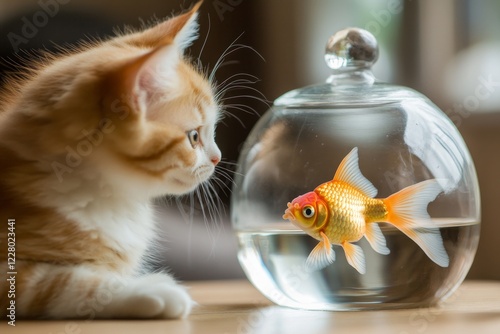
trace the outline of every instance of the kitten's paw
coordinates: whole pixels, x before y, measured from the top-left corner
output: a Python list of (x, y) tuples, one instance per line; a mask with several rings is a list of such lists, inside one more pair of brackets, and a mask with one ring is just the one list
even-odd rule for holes
[(159, 286), (156, 292), (156, 297), (160, 299), (161, 303), (160, 302), (161, 307), (158, 310), (157, 316), (161, 318), (179, 318), (187, 316), (190, 313), (193, 306), (195, 304), (192, 300), (189, 295), (183, 287), (177, 285), (175, 286)]
[(191, 299), (185, 288), (177, 284), (169, 277), (162, 275), (153, 275), (141, 278), (136, 287), (131, 291), (123, 306), (127, 309), (127, 313), (134, 317), (147, 318), (178, 318), (187, 316), (190, 312), (195, 303)]

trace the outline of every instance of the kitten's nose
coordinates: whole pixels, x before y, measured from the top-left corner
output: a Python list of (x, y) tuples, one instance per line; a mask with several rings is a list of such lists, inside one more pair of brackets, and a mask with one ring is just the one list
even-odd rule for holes
[(219, 155), (215, 155), (217, 156), (212, 156), (211, 159), (211, 161), (214, 165), (215, 166), (219, 163), (221, 158), (220, 157)]
[(217, 147), (213, 147), (211, 151), (212, 152), (209, 152), (210, 157), (210, 161), (212, 162), (214, 166), (218, 166), (217, 165), (221, 160), (221, 152), (219, 148)]
[(213, 164), (215, 167), (221, 160), (221, 154), (222, 156), (220, 149), (215, 145), (210, 148), (212, 149), (207, 152), (207, 153), (210, 158), (210, 160)]

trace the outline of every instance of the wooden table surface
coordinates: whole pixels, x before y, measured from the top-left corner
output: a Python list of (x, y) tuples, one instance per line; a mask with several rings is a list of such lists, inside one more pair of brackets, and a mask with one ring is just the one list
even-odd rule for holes
[(500, 282), (484, 281), (466, 281), (453, 296), (439, 307), (390, 311), (342, 312), (305, 311), (285, 308), (273, 305), (246, 281), (211, 281), (207, 282), (187, 282), (192, 296), (200, 304), (187, 319), (177, 320), (143, 320), (45, 321), (17, 321), (16, 327), (8, 326), (4, 319), (0, 325), (0, 334), (16, 333), (35, 334), (40, 333), (49, 334), (138, 333), (145, 334), (182, 333), (224, 334), (228, 333), (247, 334), (297, 333), (304, 334), (327, 333), (379, 333), (390, 334), (435, 333), (446, 334), (451, 333), (500, 334)]

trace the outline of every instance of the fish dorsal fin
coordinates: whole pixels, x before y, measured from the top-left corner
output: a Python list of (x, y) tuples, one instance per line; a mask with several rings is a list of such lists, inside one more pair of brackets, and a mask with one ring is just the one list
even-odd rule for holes
[(377, 190), (370, 181), (363, 176), (359, 168), (358, 160), (358, 148), (356, 147), (351, 150), (351, 151), (342, 161), (339, 166), (334, 176), (333, 181), (341, 181), (347, 183), (361, 192), (367, 196), (372, 198), (376, 196), (378, 191)]

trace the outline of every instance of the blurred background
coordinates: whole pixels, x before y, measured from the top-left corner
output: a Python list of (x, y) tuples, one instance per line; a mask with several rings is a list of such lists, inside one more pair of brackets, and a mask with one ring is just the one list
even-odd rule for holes
[[(256, 98), (263, 94), (269, 102), (291, 89), (324, 81), (330, 73), (323, 60), (324, 46), (329, 36), (344, 27), (357, 26), (371, 31), (379, 41), (380, 57), (374, 69), (377, 79), (411, 87), (425, 94), (450, 117), (464, 137), (476, 165), (482, 195), (482, 225), (480, 246), (468, 278), (481, 279), (500, 279), (500, 261), (496, 256), (500, 251), (500, 225), (496, 216), (500, 190), (500, 28), (500, 2), (496, 0), (475, 1), (471, 0), (312, 0), (205, 0), (200, 12), (200, 37), (188, 52), (197, 59), (206, 38), (206, 44), (200, 57), (203, 64), (210, 71), (221, 55), (232, 43), (243, 44), (252, 48), (241, 49), (227, 56), (225, 65), (216, 71), (218, 83), (242, 72), (256, 77), (250, 88), (228, 92), (228, 103), (246, 105), (248, 110), (230, 109), (234, 117), (227, 117), (217, 130), (217, 141), (224, 155), (222, 166), (232, 175), (243, 142), (257, 120), (269, 107)], [(189, 7), (195, 2), (176, 0), (0, 0), (0, 83), (4, 81), (6, 73), (17, 71), (26, 60), (37, 56), (35, 50), (47, 49), (58, 53), (56, 46), (68, 47), (93, 37), (110, 38), (115, 28), (139, 27), (153, 18), (164, 18)], [(168, 266), (179, 279), (207, 279), (244, 277), (236, 259), (237, 243), (229, 222), (230, 180), (222, 177), (223, 184), (218, 187), (221, 205), (213, 220), (196, 197), (158, 201), (163, 237), (157, 251), (157, 266)]]

